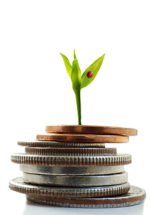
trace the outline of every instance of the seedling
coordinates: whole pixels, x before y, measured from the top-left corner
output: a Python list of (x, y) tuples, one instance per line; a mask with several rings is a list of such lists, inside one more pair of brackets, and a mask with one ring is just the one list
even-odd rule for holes
[(74, 59), (73, 61), (71, 66), (71, 64), (66, 56), (61, 53), (60, 53), (63, 59), (67, 72), (71, 79), (72, 83), (72, 87), (75, 94), (77, 107), (78, 119), (78, 124), (81, 125), (81, 98), (80, 93), (81, 95), (81, 89), (88, 86), (95, 78), (103, 62), (103, 61), (105, 54), (104, 54), (95, 61), (83, 72), (82, 76), (81, 77), (81, 72), (78, 61), (74, 50)]

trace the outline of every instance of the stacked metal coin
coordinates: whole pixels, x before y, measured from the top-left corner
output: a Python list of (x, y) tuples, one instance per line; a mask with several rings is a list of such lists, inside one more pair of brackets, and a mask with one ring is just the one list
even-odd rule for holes
[(137, 204), (143, 201), (145, 197), (145, 191), (140, 188), (132, 186), (128, 183), (128, 174), (124, 171), (124, 166), (131, 163), (131, 155), (127, 154), (117, 154), (117, 148), (106, 148), (105, 143), (124, 143), (128, 141), (130, 135), (137, 135), (137, 129), (100, 126), (64, 126), (47, 126), (46, 129), (47, 134), (43, 135), (37, 135), (37, 141), (21, 141), (17, 143), (20, 145), (25, 146), (25, 153), (19, 153), (11, 155), (11, 160), (16, 163), (20, 164), (20, 168), (23, 173), (23, 177), (13, 179), (10, 183), (10, 188), (15, 191), (27, 194), (27, 199), (37, 203), (57, 206), (78, 207), (116, 207), (127, 206)]

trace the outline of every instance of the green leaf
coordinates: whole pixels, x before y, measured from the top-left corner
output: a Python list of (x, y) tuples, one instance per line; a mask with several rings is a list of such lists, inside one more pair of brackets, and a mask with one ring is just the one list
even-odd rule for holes
[(81, 82), (81, 71), (79, 66), (78, 61), (77, 59), (74, 59), (72, 65), (72, 70), (71, 77), (73, 90), (76, 91), (80, 90)]
[(77, 59), (75, 51), (75, 48), (74, 51), (74, 59)]
[[(86, 69), (82, 75), (81, 80), (81, 88), (83, 88), (89, 85), (95, 78), (103, 62), (103, 61), (105, 54), (104, 54), (99, 58), (92, 64)], [(89, 71), (92, 72), (92, 77), (88, 77), (87, 74)]]
[(61, 53), (59, 54), (62, 56), (66, 69), (69, 76), (71, 77), (72, 69), (72, 67), (67, 57)]
[(81, 100), (80, 96), (81, 82), (81, 71), (79, 66), (78, 61), (75, 55), (74, 54), (74, 59), (72, 65), (72, 72), (71, 77), (72, 83), (72, 87), (74, 91), (76, 99), (77, 110), (78, 116), (78, 124), (81, 125)]

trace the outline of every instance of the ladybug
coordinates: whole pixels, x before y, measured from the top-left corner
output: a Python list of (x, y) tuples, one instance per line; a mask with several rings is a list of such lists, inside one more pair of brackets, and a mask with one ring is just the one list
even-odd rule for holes
[(87, 76), (89, 78), (91, 78), (93, 76), (93, 72), (92, 71), (88, 71)]

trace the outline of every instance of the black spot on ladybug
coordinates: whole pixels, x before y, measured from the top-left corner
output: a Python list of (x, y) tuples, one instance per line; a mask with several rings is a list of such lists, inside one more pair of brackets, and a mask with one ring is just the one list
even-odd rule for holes
[(87, 76), (89, 78), (91, 78), (93, 76), (93, 72), (92, 71), (88, 71)]

